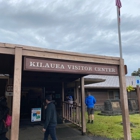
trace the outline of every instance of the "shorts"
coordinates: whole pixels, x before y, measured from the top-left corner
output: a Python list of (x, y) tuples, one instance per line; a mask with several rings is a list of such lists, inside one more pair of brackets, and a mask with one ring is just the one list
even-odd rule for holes
[(87, 108), (87, 112), (89, 116), (90, 115), (94, 114), (94, 108)]

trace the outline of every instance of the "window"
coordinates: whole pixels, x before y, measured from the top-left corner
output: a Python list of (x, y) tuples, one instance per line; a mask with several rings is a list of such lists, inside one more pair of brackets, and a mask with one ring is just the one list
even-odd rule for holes
[(114, 95), (113, 91), (109, 91), (109, 99), (114, 99)]
[(120, 99), (120, 96), (118, 91), (114, 91), (114, 98), (116, 99)]
[(115, 90), (117, 91), (110, 90), (109, 92), (108, 90), (109, 99), (120, 99), (119, 91)]

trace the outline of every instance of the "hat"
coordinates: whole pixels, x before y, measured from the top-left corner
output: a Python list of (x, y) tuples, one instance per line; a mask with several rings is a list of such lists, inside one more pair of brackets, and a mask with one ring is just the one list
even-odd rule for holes
[(49, 101), (52, 101), (52, 97), (49, 95), (47, 95), (45, 99)]
[(69, 96), (69, 100), (73, 100), (72, 96)]

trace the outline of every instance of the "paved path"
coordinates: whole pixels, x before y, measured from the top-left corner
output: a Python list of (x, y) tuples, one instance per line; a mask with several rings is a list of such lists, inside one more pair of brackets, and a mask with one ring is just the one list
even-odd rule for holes
[[(82, 136), (80, 131), (79, 131), (76, 129), (75, 129), (63, 124), (61, 124), (57, 126), (57, 131), (56, 129), (58, 140), (110, 140), (106, 138), (97, 137), (94, 137)], [(43, 137), (42, 126), (39, 125), (31, 126), (28, 125), (28, 127), (26, 126), (22, 126), (20, 129), (20, 135), (19, 140), (43, 140)]]

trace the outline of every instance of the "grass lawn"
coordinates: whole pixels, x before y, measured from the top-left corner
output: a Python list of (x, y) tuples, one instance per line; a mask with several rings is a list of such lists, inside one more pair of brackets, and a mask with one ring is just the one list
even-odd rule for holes
[[(95, 112), (95, 117), (94, 124), (87, 124), (87, 132), (90, 134), (98, 136), (101, 136), (117, 140), (119, 140), (123, 139), (123, 126), (121, 124), (122, 120), (122, 116), (121, 115), (117, 116), (102, 116), (97, 114), (100, 112)], [(134, 126), (130, 128), (132, 129), (131, 130), (132, 140), (140, 140), (140, 115), (138, 114), (133, 114), (135, 115), (130, 115), (130, 122), (134, 124)]]

